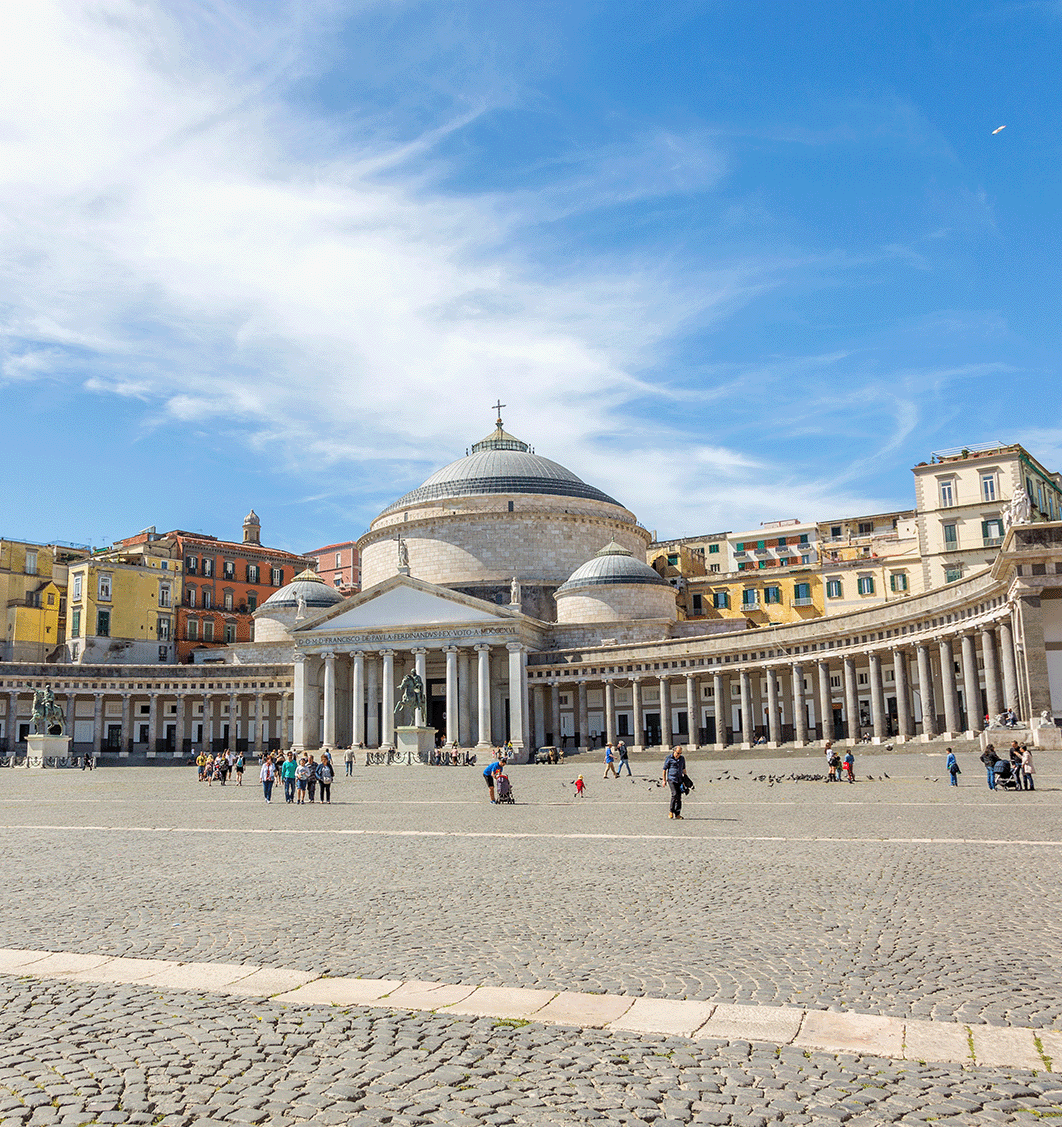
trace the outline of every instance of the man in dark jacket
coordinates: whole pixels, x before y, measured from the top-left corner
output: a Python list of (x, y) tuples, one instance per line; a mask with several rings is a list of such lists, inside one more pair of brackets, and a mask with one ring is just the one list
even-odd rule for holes
[(981, 762), (985, 765), (987, 772), (987, 780), (989, 789), (993, 790), (996, 789), (996, 781), (995, 764), (999, 761), (999, 757), (996, 753), (993, 744), (988, 744), (980, 757)]
[(668, 786), (671, 796), (669, 818), (682, 819), (681, 811), (682, 799), (682, 784), (686, 771), (686, 764), (680, 746), (672, 749), (663, 766), (663, 782)]

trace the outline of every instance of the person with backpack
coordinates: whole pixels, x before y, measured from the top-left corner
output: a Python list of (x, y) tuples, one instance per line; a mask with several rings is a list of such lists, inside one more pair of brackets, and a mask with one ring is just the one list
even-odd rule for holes
[(686, 763), (680, 747), (674, 747), (663, 764), (663, 783), (668, 787), (670, 794), (669, 818), (682, 820), (681, 808), (682, 804), (683, 782), (686, 776)]
[(949, 774), (951, 786), (957, 786), (957, 776), (961, 773), (957, 759), (953, 749), (949, 747), (947, 750), (946, 768)]
[(320, 790), (320, 802), (330, 804), (330, 791), (334, 773), (330, 759), (323, 756), (315, 771)]

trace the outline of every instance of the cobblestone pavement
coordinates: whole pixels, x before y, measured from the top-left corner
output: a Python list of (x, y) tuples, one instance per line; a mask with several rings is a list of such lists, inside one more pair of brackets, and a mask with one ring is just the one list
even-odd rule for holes
[(869, 1127), (889, 1123), (993, 1124), (1055, 1122), (1062, 1113), (1062, 1074), (900, 1063), (873, 1057), (838, 1056), (743, 1042), (701, 1042), (490, 1020), (360, 1010), (310, 1009), (124, 986), (87, 986), (0, 978), (0, 1125), (162, 1124), (168, 1127), (220, 1124), (342, 1124), (359, 1127), (443, 1124), (456, 1126), (621, 1124), (625, 1127), (731, 1124), (735, 1127), (764, 1127), (768, 1123)]

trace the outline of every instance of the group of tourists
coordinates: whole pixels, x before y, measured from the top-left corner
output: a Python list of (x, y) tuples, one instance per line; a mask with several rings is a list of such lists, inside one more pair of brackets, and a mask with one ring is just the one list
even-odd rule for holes
[(237, 786), (242, 786), (245, 763), (242, 753), (234, 753), (228, 748), (216, 755), (200, 753), (195, 760), (198, 782), (206, 782), (209, 787), (218, 781), (223, 787), (233, 775)]
[(826, 782), (837, 782), (846, 781), (850, 784), (854, 783), (854, 754), (849, 747), (843, 757), (833, 746), (832, 741), (827, 741), (825, 745), (825, 755), (827, 766)]
[[(988, 744), (980, 758), (986, 769), (988, 789), (996, 790), (998, 786), (1008, 789), (1035, 790), (1034, 776), (1035, 772), (1031, 750), (1024, 744), (1019, 745), (1017, 741), (1013, 741), (1005, 756), (999, 755), (992, 744)], [(951, 763), (954, 757), (949, 748), (949, 769), (952, 785), (956, 785), (955, 772), (952, 772)]]
[(632, 775), (629, 761), (628, 750), (624, 742), (620, 741), (615, 747), (610, 743), (606, 744), (604, 752), (604, 759), (605, 769), (603, 778), (608, 778), (610, 774), (618, 779), (625, 766), (630, 777)]
[(265, 802), (271, 802), (273, 788), (278, 779), (283, 785), (286, 803), (297, 804), (315, 803), (318, 798), (322, 804), (331, 804), (331, 786), (335, 776), (331, 753), (323, 750), (318, 761), (310, 752), (297, 757), (294, 751), (268, 753), (261, 764), (260, 775)]

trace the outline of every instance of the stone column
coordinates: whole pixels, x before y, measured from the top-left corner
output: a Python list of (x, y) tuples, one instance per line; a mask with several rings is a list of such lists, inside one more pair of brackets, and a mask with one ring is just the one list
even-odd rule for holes
[(923, 736), (927, 738), (934, 738), (936, 734), (936, 723), (935, 704), (932, 680), (932, 672), (928, 644), (919, 644), (916, 651), (919, 687), (922, 714)]
[(234, 752), (235, 750), (238, 733), (238, 723), (237, 718), (239, 707), (236, 693), (230, 693), (229, 700), (229, 726), (230, 730), (227, 745), (228, 749)]
[(830, 681), (829, 665), (828, 661), (819, 661), (817, 665), (818, 673), (818, 708), (820, 715), (820, 724), (823, 742), (832, 741), (834, 736), (833, 725), (832, 691)]
[(158, 729), (158, 693), (154, 690), (148, 690), (151, 694), (149, 698), (148, 733), (148, 737), (147, 750), (153, 754), (156, 750), (156, 744)]
[(641, 677), (635, 675), (632, 679), (633, 729), (632, 745), (640, 747), (644, 746), (644, 724), (643, 705), (641, 691)]
[[(426, 648), (417, 648), (412, 651), (414, 656), (414, 671), (420, 679), (425, 695), (425, 701), (427, 705), (428, 684), (426, 673)], [(415, 709), (414, 724), (418, 727), (426, 726), (427, 718), (422, 709)]]
[(562, 746), (563, 741), (561, 731), (560, 692), (560, 684), (555, 681), (550, 684), (551, 708), (551, 725), (552, 729), (551, 736), (552, 744), (558, 747)]
[(897, 722), (898, 730), (897, 735), (898, 741), (906, 741), (910, 739), (913, 733), (912, 715), (910, 705), (906, 653), (898, 648), (893, 650), (893, 665), (896, 694)]
[(966, 730), (972, 734), (982, 730), (984, 726), (981, 702), (980, 680), (978, 672), (976, 644), (974, 634), (970, 632), (962, 635), (961, 644), (963, 683), (966, 712)]
[(472, 745), (471, 733), (470, 678), (470, 664), (468, 650), (458, 650), (458, 712), (457, 735), (460, 746), (467, 747)]
[(659, 684), (661, 727), (661, 738), (663, 747), (670, 747), (672, 743), (672, 717), (670, 695), (670, 683), (666, 677), (660, 677)]
[(853, 742), (859, 739), (860, 731), (858, 698), (854, 657), (846, 656), (843, 660), (845, 714), (848, 739)]
[[(66, 734), (73, 743), (73, 736), (75, 715), (76, 709), (75, 704), (77, 695), (76, 690), (72, 690), (67, 694), (66, 705), (65, 718)], [(8, 730), (11, 726), (10, 721), (12, 717), (12, 712), (9, 703), (8, 718)], [(9, 747), (13, 748), (10, 737), (10, 730), (9, 732)]]
[(509, 654), (509, 701), (510, 739), (515, 753), (526, 747), (525, 731), (527, 716), (526, 694), (523, 674), (526, 652), (522, 643), (512, 642), (505, 644)]
[(721, 673), (713, 673), (713, 689), (716, 736), (716, 747), (723, 748), (727, 742), (728, 719), (727, 712), (729, 701), (724, 695), (729, 686)]
[(383, 650), (381, 654), (381, 707), (382, 719), (381, 746), (389, 748), (395, 747), (394, 700), (394, 650)]
[(687, 722), (688, 732), (688, 749), (697, 749), (700, 743), (700, 724), (699, 720), (700, 706), (698, 681), (691, 675), (686, 675), (686, 682)]
[(380, 706), (379, 683), (380, 665), (377, 654), (369, 654), (366, 677), (366, 694), (367, 708), (366, 731), (366, 748), (380, 748), (380, 727), (379, 718)]
[(578, 729), (577, 746), (584, 747), (589, 747), (588, 731), (589, 723), (588, 715), (586, 682), (579, 680), (577, 687), (577, 719)]
[(754, 730), (752, 710), (751, 677), (749, 670), (743, 668), (740, 672), (740, 685), (742, 717), (741, 721), (742, 729), (742, 747), (751, 747), (754, 741)]
[(211, 703), (211, 697), (209, 693), (203, 695), (202, 710), (202, 730), (200, 742), (200, 749), (204, 754), (210, 751), (210, 738), (211, 734), (210, 727), (211, 721), (210, 717)]
[(294, 702), (294, 726), (292, 746), (295, 751), (303, 751), (306, 746), (309, 703), (308, 692), (306, 662), (306, 654), (297, 651), (294, 656), (294, 675), (293, 680)]
[(453, 646), (444, 647), (445, 661), (446, 696), (446, 725), (445, 742), (448, 747), (455, 743), (460, 745), (459, 730), (459, 702), (458, 649)]
[(94, 696), (93, 737), (93, 743), (94, 753), (97, 757), (101, 751), (103, 735), (104, 694), (98, 691)]
[(615, 706), (615, 689), (613, 681), (607, 680), (603, 684), (604, 692), (605, 714), (605, 742), (610, 745), (615, 745), (616, 741)]
[(1004, 708), (1014, 708), (1016, 715), (1021, 716), (1020, 709), (1017, 672), (1014, 648), (1013, 632), (1010, 619), (1000, 621), (1000, 652), (1003, 675), (1004, 697)]
[(768, 739), (771, 747), (777, 747), (781, 742), (781, 737), (778, 701), (778, 682), (777, 669), (770, 667), (766, 670), (767, 684)]
[(794, 664), (792, 668), (792, 677), (794, 724), (794, 742), (796, 746), (804, 746), (807, 742), (807, 716), (804, 698), (804, 677), (802, 665)]
[(323, 688), (323, 732), (322, 747), (330, 750), (334, 749), (336, 740), (336, 693), (335, 656), (334, 652), (326, 652), (323, 656), (324, 665)]
[[(130, 692), (123, 692), (122, 697), (122, 714), (121, 718), (122, 732), (119, 751), (128, 751), (134, 741), (133, 722), (131, 716), (131, 706), (132, 700)], [(102, 723), (101, 725), (101, 738), (102, 736)]]
[(955, 680), (954, 659), (951, 638), (941, 638), (938, 643), (941, 668), (941, 674), (945, 723), (945, 735), (952, 739), (960, 731), (957, 694)]
[(995, 720), (1002, 710), (999, 675), (999, 667), (995, 635), (993, 628), (988, 627), (981, 629), (981, 641), (984, 660), (984, 671), (986, 687), (986, 697), (987, 711), (991, 720)]
[(178, 692), (177, 703), (174, 750), (173, 754), (175, 758), (183, 756), (183, 745), (185, 737), (186, 717), (187, 699), (183, 692)]
[(533, 691), (534, 739), (533, 744), (535, 749), (546, 745), (545, 684), (535, 683)]
[(248, 748), (248, 755), (253, 753), (260, 756), (264, 750), (263, 744), (262, 731), (263, 724), (262, 715), (262, 707), (263, 699), (262, 694), (259, 692), (255, 694), (254, 705), (254, 744), (253, 749), (249, 741)]
[(871, 696), (871, 708), (872, 728), (873, 740), (879, 744), (886, 735), (886, 723), (880, 654), (875, 651), (868, 651), (869, 673)]
[(352, 743), (355, 748), (365, 743), (365, 656), (363, 652), (357, 651), (352, 654)]
[(285, 691), (283, 691), (280, 698), (281, 710), (281, 729), (279, 737), (281, 748), (289, 748), (293, 743), (292, 733), (289, 732), (289, 694)]
[(478, 644), (474, 647), (478, 657), (478, 690), (477, 694), (478, 728), (478, 747), (486, 748), (491, 746), (491, 722), (490, 647), (486, 644)]

